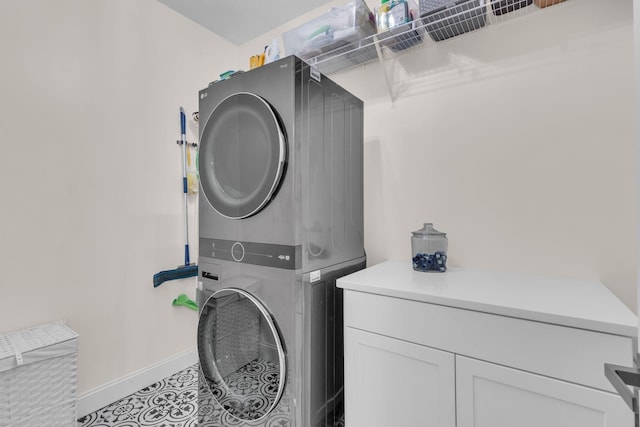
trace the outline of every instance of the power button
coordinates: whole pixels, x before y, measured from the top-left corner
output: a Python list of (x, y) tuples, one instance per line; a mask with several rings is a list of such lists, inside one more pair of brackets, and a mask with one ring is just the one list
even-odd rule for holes
[(231, 250), (232, 258), (237, 262), (241, 262), (244, 258), (245, 254), (245, 250), (243, 245), (239, 242), (235, 242), (232, 246)]

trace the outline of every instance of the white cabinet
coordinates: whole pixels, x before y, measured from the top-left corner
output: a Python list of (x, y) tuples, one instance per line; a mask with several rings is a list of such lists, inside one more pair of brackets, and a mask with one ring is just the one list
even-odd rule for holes
[(351, 328), (346, 328), (345, 333), (345, 381), (348, 386), (345, 390), (346, 402), (346, 424), (350, 427), (429, 426), (455, 427), (455, 395), (454, 354)]
[(413, 272), (409, 263), (384, 263), (339, 279), (338, 286), (344, 289), (345, 355), (345, 424), (350, 427), (395, 426), (404, 427), (634, 427), (633, 415), (604, 376), (604, 363), (632, 366), (637, 318), (601, 284), (458, 270), (432, 274)]
[(633, 419), (630, 412), (622, 400), (614, 394), (570, 383), (456, 355), (456, 379), (457, 427), (598, 427), (633, 426)]

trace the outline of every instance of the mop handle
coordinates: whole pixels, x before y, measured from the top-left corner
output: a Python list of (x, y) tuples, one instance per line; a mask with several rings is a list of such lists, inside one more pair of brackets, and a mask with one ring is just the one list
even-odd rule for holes
[(187, 144), (186, 137), (186, 115), (183, 107), (180, 107), (181, 144), (182, 146), (183, 187), (184, 199), (185, 228), (185, 266), (190, 266), (189, 251), (189, 242), (188, 219), (188, 203), (187, 199), (188, 191), (188, 186), (186, 164), (186, 148)]
[(183, 191), (186, 195), (188, 191), (186, 164), (186, 116), (183, 107), (180, 107), (180, 114), (181, 136), (181, 141), (183, 157)]

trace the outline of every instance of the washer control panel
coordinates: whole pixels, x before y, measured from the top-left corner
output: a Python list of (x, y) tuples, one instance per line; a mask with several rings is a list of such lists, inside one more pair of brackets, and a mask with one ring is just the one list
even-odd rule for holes
[(249, 264), (273, 267), (293, 270), (301, 268), (301, 245), (293, 246), (229, 240), (204, 238), (200, 238), (199, 243), (199, 255), (203, 257)]

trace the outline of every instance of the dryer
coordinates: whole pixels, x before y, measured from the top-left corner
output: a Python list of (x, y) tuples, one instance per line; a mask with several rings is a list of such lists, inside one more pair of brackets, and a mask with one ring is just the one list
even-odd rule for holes
[(366, 266), (363, 239), (363, 104), (360, 100), (296, 57), (292, 56), (213, 84), (200, 92), (200, 141), (199, 164), (201, 191), (199, 206), (199, 254), (198, 301), (200, 308), (198, 347), (200, 359), (199, 426), (263, 425), (309, 427), (334, 425), (341, 413), (343, 385), (342, 292), (334, 286), (337, 278)]
[[(285, 258), (261, 258), (262, 264), (274, 267), (317, 269), (363, 256), (363, 102), (294, 56), (280, 60), (212, 85), (200, 92), (200, 136), (199, 169), (202, 190), (199, 204), (200, 248), (206, 258), (216, 246), (216, 258), (234, 260), (252, 254), (253, 244), (279, 244), (298, 254), (293, 265)], [(239, 262), (250, 262), (247, 257)]]

